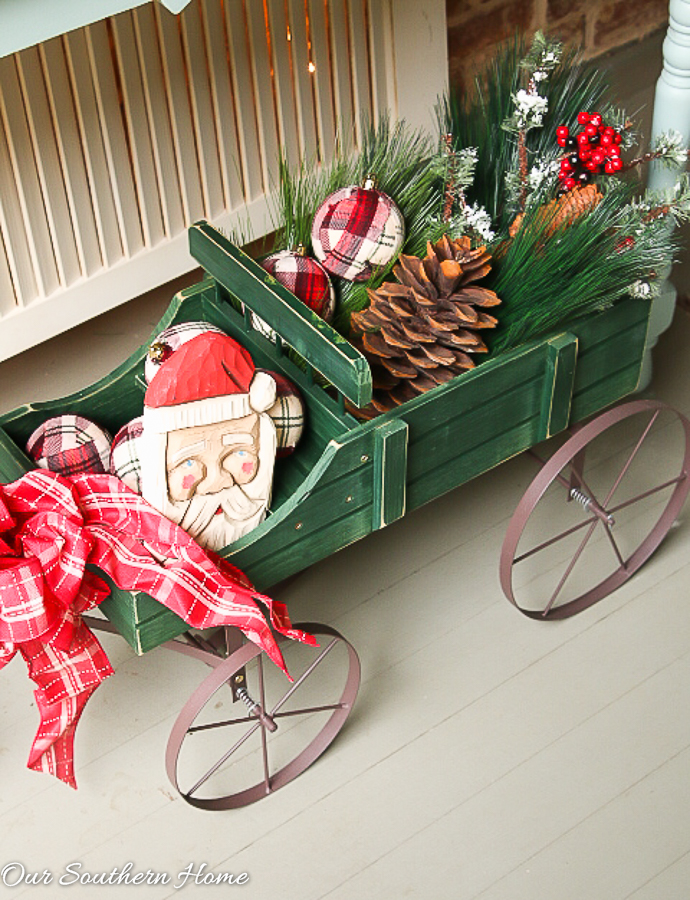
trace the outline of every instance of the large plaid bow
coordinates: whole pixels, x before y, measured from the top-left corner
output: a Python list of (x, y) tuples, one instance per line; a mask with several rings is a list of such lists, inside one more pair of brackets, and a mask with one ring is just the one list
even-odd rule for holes
[(74, 788), (73, 743), (75, 729), (86, 702), (98, 685), (113, 671), (100, 644), (81, 619), (81, 614), (99, 604), (110, 591), (103, 581), (86, 568), (87, 562), (100, 567), (121, 589), (145, 591), (197, 629), (227, 625), (237, 626), (285, 671), (283, 658), (272, 632), (255, 600), (265, 603), (272, 628), (292, 638), (314, 643), (311, 637), (291, 626), (285, 605), (256, 593), (240, 571), (215, 555), (204, 551), (185, 533), (111, 475), (64, 476), (36, 469), (9, 485), (0, 486), (0, 669), (19, 651), (27, 663), (41, 719), (28, 761), (29, 768), (53, 774)]

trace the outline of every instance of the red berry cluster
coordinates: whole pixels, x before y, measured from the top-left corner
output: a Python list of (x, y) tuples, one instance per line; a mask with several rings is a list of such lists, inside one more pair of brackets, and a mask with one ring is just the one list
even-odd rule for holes
[(562, 125), (557, 128), (557, 144), (569, 152), (561, 160), (559, 179), (561, 183), (559, 193), (564, 193), (578, 186), (583, 186), (590, 183), (595, 175), (612, 174), (623, 169), (623, 163), (620, 157), (621, 134), (612, 127), (605, 124), (600, 114), (581, 111), (577, 117), (578, 123), (585, 127), (576, 135), (571, 135), (568, 126)]

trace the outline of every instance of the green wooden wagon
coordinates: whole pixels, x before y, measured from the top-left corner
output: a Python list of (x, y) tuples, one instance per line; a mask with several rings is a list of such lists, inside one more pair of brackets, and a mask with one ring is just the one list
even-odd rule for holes
[[(557, 435), (568, 436), (537, 474), (511, 520), (501, 557), (500, 580), (509, 599), (532, 618), (560, 618), (589, 606), (626, 580), (656, 549), (677, 516), (690, 486), (690, 423), (658, 402), (640, 399), (607, 409), (638, 386), (650, 308), (648, 302), (632, 298), (575, 323), (571, 328), (499, 356), (364, 425), (347, 412), (345, 401), (364, 407), (372, 396), (371, 371), (361, 354), (209, 224), (201, 222), (190, 229), (190, 250), (207, 274), (202, 281), (176, 295), (154, 334), (179, 321), (206, 320), (236, 338), (250, 351), (257, 366), (282, 373), (299, 386), (307, 411), (307, 428), (296, 452), (277, 464), (270, 514), (262, 524), (223, 552), (264, 592), (309, 566), (504, 461)], [(110, 624), (140, 655), (162, 644), (201, 659), (213, 669), (182, 709), (167, 745), (167, 772), (188, 803), (211, 809), (244, 805), (274, 791), (305, 769), (330, 744), (349, 714), (359, 685), (359, 664), (353, 648), (332, 628), (306, 623), (321, 643), (316, 651), (290, 641), (292, 686), (249, 644), (240, 645), (229, 629), (215, 635), (190, 634), (184, 621), (145, 594), (122, 591), (113, 585), (111, 595), (100, 607)], [(72, 396), (16, 409), (0, 418), (0, 480), (13, 481), (32, 466), (22, 449), (33, 429), (57, 412), (81, 413), (113, 432), (143, 411), (145, 345), (107, 378)], [(626, 448), (623, 465), (612, 471), (611, 435)], [(274, 342), (252, 327), (253, 311), (278, 334)], [(673, 446), (673, 460), (662, 468), (655, 464), (662, 446), (665, 460)], [(239, 700), (247, 705), (246, 715), (224, 709)], [(597, 563), (581, 564), (590, 547), (597, 551)], [(632, 524), (627, 539), (618, 534), (627, 517)], [(553, 584), (544, 592), (544, 574), (553, 575)], [(584, 586), (572, 574), (579, 569), (586, 577)], [(522, 576), (522, 566), (535, 566), (531, 576)], [(294, 351), (310, 364), (295, 365)]]

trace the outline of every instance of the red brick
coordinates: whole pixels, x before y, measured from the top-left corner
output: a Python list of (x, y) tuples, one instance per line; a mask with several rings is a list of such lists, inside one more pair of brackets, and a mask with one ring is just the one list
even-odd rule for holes
[(596, 5), (586, 0), (548, 0), (547, 5), (547, 19), (549, 22), (575, 16), (583, 16)]
[(488, 55), (488, 50), (510, 37), (518, 30), (530, 32), (534, 14), (534, 0), (493, 0), (494, 8), (490, 11), (478, 14), (476, 10), (461, 22), (456, 16), (456, 24), (449, 27), (448, 34), (449, 69), (451, 82), (455, 81), (462, 70)]
[(668, 19), (668, 0), (639, 0), (635, 4), (626, 0), (617, 0), (602, 8), (597, 19), (594, 31), (594, 48), (598, 50), (608, 49), (648, 35)]
[(549, 21), (547, 31), (549, 35), (555, 39), (560, 40), (566, 46), (571, 46), (577, 48), (584, 48), (586, 37), (586, 19), (584, 14), (574, 17), (570, 17), (557, 21)]

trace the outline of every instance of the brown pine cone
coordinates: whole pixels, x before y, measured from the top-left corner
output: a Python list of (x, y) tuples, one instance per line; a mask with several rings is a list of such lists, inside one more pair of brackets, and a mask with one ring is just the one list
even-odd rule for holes
[(472, 249), (469, 238), (463, 237), (452, 241), (444, 237), (434, 245), (428, 243), (426, 258), (402, 255), (392, 271), (399, 283), (385, 283), (375, 290), (369, 290), (370, 304), (368, 308), (352, 315), (353, 342), (370, 362), (374, 383), (374, 395), (371, 405), (357, 413), (362, 419), (391, 409), (475, 366), (470, 354), (488, 351), (477, 331), (497, 326), (497, 319), (481, 310), (501, 303), (494, 292), (474, 284), (489, 273), (491, 257), (484, 246)]

